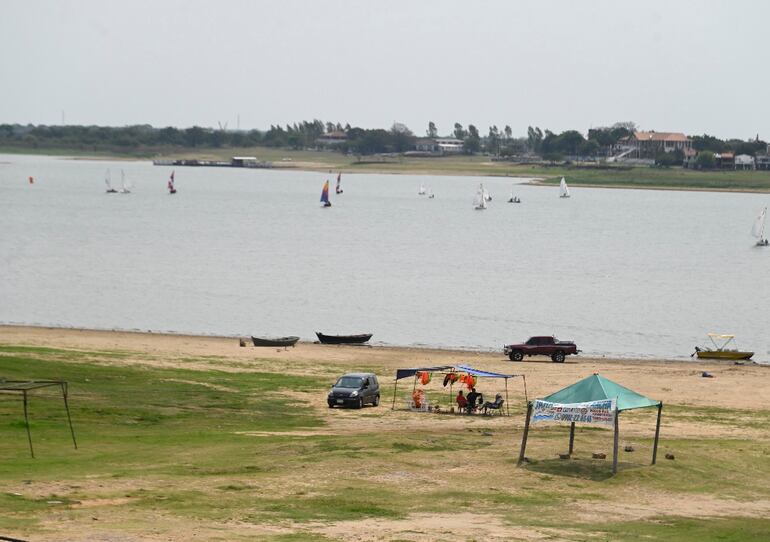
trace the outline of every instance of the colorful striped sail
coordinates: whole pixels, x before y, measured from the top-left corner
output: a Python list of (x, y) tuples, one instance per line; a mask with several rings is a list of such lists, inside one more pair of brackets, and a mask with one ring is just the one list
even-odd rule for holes
[(321, 196), (320, 201), (324, 203), (329, 203), (329, 182), (327, 179), (323, 187)]

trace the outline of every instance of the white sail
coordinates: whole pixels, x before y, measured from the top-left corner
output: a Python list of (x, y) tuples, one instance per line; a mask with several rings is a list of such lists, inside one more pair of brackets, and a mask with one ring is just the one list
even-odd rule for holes
[(487, 201), (485, 197), (485, 189), (481, 183), (474, 199), (474, 208), (478, 210), (483, 210), (487, 208)]
[(564, 177), (562, 177), (560, 184), (559, 196), (563, 198), (569, 198), (570, 196), (569, 189)]
[(121, 168), (121, 189), (118, 191), (121, 193), (130, 193), (130, 187), (131, 189), (130, 183), (127, 183), (126, 180), (125, 175), (123, 170)]
[(752, 230), (752, 235), (761, 241), (764, 237), (764, 232), (765, 222), (767, 209), (765, 206), (757, 217), (753, 225)]
[(424, 185), (425, 184), (421, 184), (418, 191), (418, 195), (422, 195), (426, 194), (426, 189)]
[(484, 201), (488, 202), (492, 200), (492, 198), (488, 191), (487, 192), (486, 188), (482, 188), (482, 190)]
[(105, 182), (107, 186), (108, 190), (112, 190), (110, 170), (109, 169), (106, 171), (105, 178)]

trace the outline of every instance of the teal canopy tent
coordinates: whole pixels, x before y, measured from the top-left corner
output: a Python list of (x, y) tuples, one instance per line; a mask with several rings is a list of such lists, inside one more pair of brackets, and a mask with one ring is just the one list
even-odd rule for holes
[[(650, 399), (634, 391), (608, 379), (598, 374), (594, 374), (584, 379), (547, 396), (538, 401), (556, 404), (559, 409), (568, 408), (574, 404), (615, 400), (614, 424), (613, 473), (617, 472), (617, 464), (619, 429), (619, 414), (623, 411), (641, 408), (658, 407), (657, 418), (652, 457), (652, 464), (656, 464), (656, 459), (662, 409), (662, 402)], [(518, 463), (520, 465), (524, 460), (528, 434), (533, 410), (533, 403), (529, 401)], [(575, 426), (575, 421), (570, 421), (569, 455), (573, 453)]]

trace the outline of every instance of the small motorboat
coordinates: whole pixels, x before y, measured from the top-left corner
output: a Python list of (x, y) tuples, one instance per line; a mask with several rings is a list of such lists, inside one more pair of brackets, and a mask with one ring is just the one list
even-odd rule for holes
[(695, 350), (691, 357), (695, 356), (699, 359), (736, 360), (749, 360), (754, 354), (754, 352), (746, 351), (741, 351), (734, 348), (730, 348), (731, 344), (734, 345), (734, 335), (730, 335), (711, 333), (707, 333), (711, 344), (702, 348), (696, 345)]
[(370, 340), (373, 334), (341, 335), (328, 335), (318, 332), (315, 333), (322, 344), (361, 344)]
[(294, 347), (300, 338), (296, 336), (279, 337), (275, 338), (259, 337), (251, 336), (252, 340), (255, 347)]

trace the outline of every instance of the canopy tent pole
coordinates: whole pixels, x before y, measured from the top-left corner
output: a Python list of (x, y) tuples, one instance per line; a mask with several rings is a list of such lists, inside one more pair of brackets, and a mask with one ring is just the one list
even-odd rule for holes
[(507, 381), (508, 383), (508, 379), (507, 377), (503, 380), (505, 380), (505, 392), (506, 398), (505, 396), (506, 406), (506, 415), (510, 417), (509, 406), (510, 402), (509, 401), (508, 390)]
[(29, 421), (28, 416), (28, 406), (27, 391), (23, 389), (23, 408), (24, 412), (26, 429), (28, 437), (29, 446), (31, 457), (34, 458), (34, 454), (32, 442), (31, 437)]
[(529, 403), (527, 393), (526, 379), (525, 375), (521, 375), (523, 380), (524, 385), (525, 399), (526, 402)]
[(656, 463), (657, 449), (658, 447), (661, 416), (663, 404), (662, 402), (659, 402), (658, 409), (656, 427), (654, 441), (653, 446), (652, 463), (650, 464), (655, 465)]
[(70, 433), (72, 436), (72, 443), (77, 451), (79, 445), (75, 439), (75, 431), (72, 427), (72, 419), (70, 416), (70, 408), (68, 403), (67, 405), (67, 383), (62, 381), (61, 385), (61, 389), (62, 397), (64, 397), (64, 408), (67, 412), (67, 422), (70, 426)]
[(397, 377), (394, 383), (394, 390), (392, 404), (392, 410), (395, 410), (395, 405), (397, 389), (398, 382), (398, 378)]
[(447, 409), (449, 412), (449, 409), (453, 408), (453, 392), (452, 390), (453, 386), (453, 382), (450, 377), (449, 386), (449, 390), (448, 409)]
[(617, 472), (618, 456), (619, 432), (619, 411), (616, 406), (615, 414), (614, 427), (613, 459), (612, 472), (614, 474), (618, 473)]
[(68, 406), (68, 400), (67, 383), (62, 381), (61, 385), (64, 402), (65, 408), (67, 414), (68, 422), (73, 442), (74, 448), (77, 449), (77, 445), (75, 437), (74, 431), (71, 420), (70, 412)]
[(573, 453), (574, 442), (575, 430), (575, 422), (571, 422), (570, 427), (569, 445), (568, 454), (571, 456)]
[(532, 411), (532, 403), (528, 402), (527, 411), (524, 429), (522, 437), (522, 441), (517, 466), (520, 466), (523, 462), (525, 457), (525, 453), (527, 442), (529, 428)]

